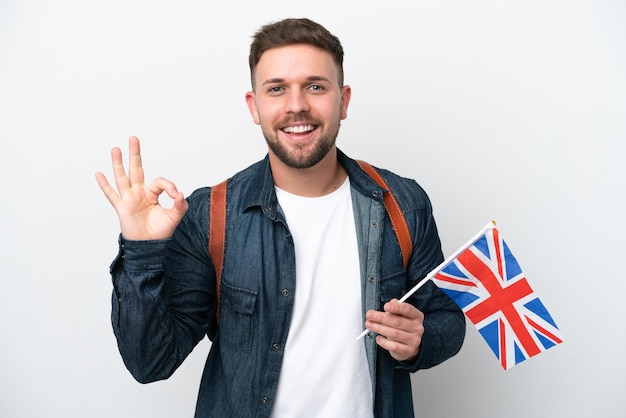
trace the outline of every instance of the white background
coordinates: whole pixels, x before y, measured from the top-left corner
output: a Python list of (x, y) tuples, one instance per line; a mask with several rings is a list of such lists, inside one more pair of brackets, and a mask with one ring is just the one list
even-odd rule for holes
[(626, 188), (626, 3), (622, 1), (470, 1), (298, 2), (273, 0), (223, 3), (192, 1), (0, 1), (0, 281), (0, 417), (191, 417), (209, 341), (203, 341), (170, 380), (147, 385), (136, 383), (122, 365), (109, 322), (110, 280), (107, 267), (116, 253), (117, 218), (95, 183), (94, 171), (110, 171), (109, 151), (116, 144), (125, 148), (130, 134), (141, 137), (147, 178), (163, 176), (173, 179), (186, 194), (198, 187), (216, 183), (265, 155), (264, 140), (249, 116), (243, 97), (249, 86), (247, 59), (250, 37), (260, 25), (285, 17), (310, 17), (325, 25), (344, 42), (346, 81), (354, 90), (348, 118), (343, 124), (337, 144), (350, 155), (418, 180), (431, 196), (446, 255), (453, 251), (493, 218), (531, 282), (564, 333), (566, 342), (505, 372), (471, 324), (461, 353), (440, 367), (414, 375), (415, 406), (419, 417), (625, 417), (626, 412), (624, 291), (624, 195)]

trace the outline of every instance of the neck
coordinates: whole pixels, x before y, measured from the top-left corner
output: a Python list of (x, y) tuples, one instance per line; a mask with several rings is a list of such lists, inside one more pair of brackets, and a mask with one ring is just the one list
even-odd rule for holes
[(339, 188), (346, 179), (347, 173), (343, 167), (338, 161), (336, 148), (334, 146), (324, 158), (324, 159), (314, 166), (306, 169), (298, 169), (284, 165), (270, 150), (269, 156), (275, 185), (281, 189), (293, 194), (306, 197), (319, 197), (330, 193)]

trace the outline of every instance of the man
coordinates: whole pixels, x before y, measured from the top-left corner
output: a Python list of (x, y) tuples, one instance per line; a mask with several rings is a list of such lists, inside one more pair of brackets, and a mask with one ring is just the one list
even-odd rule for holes
[[(270, 149), (265, 159), (234, 175), (228, 182), (227, 223), (220, 295), (216, 295), (216, 273), (207, 249), (211, 188), (198, 189), (186, 200), (171, 181), (160, 178), (145, 186), (138, 139), (129, 140), (130, 162), (127, 176), (118, 147), (111, 152), (117, 192), (102, 173), (96, 173), (98, 184), (118, 213), (121, 227), (120, 252), (111, 267), (113, 279), (112, 321), (120, 352), (131, 374), (142, 383), (168, 378), (206, 333), (213, 342), (201, 382), (196, 409), (196, 417), (374, 417), (413, 417), (413, 406), (409, 373), (436, 365), (459, 352), (465, 333), (464, 317), (457, 305), (430, 283), (402, 304), (396, 299), (443, 260), (428, 195), (413, 181), (380, 169), (405, 214), (413, 242), (413, 253), (405, 270), (398, 243), (382, 202), (383, 191), (354, 161), (338, 150), (335, 143), (341, 120), (346, 118), (352, 90), (343, 81), (343, 49), (338, 39), (319, 24), (306, 19), (289, 19), (265, 26), (255, 35), (250, 52), (252, 90), (245, 95), (253, 121), (260, 126)], [(169, 210), (158, 205), (157, 197), (165, 191), (175, 201)], [(363, 340), (354, 340), (364, 326), (372, 332)]]

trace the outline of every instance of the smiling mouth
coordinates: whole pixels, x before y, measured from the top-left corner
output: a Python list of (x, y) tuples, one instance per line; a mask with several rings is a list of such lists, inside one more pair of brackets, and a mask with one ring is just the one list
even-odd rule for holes
[(308, 133), (313, 131), (318, 127), (315, 125), (302, 125), (298, 126), (288, 126), (286, 127), (281, 129), (284, 133), (293, 134)]

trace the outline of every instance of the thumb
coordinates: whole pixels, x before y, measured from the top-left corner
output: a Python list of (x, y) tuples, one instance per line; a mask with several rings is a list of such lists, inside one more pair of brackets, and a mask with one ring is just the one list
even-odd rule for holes
[(177, 221), (180, 221), (188, 209), (188, 201), (184, 198), (184, 194), (180, 191), (176, 191), (173, 197), (172, 195), (173, 201), (173, 205), (171, 209), (171, 213), (173, 214)]

